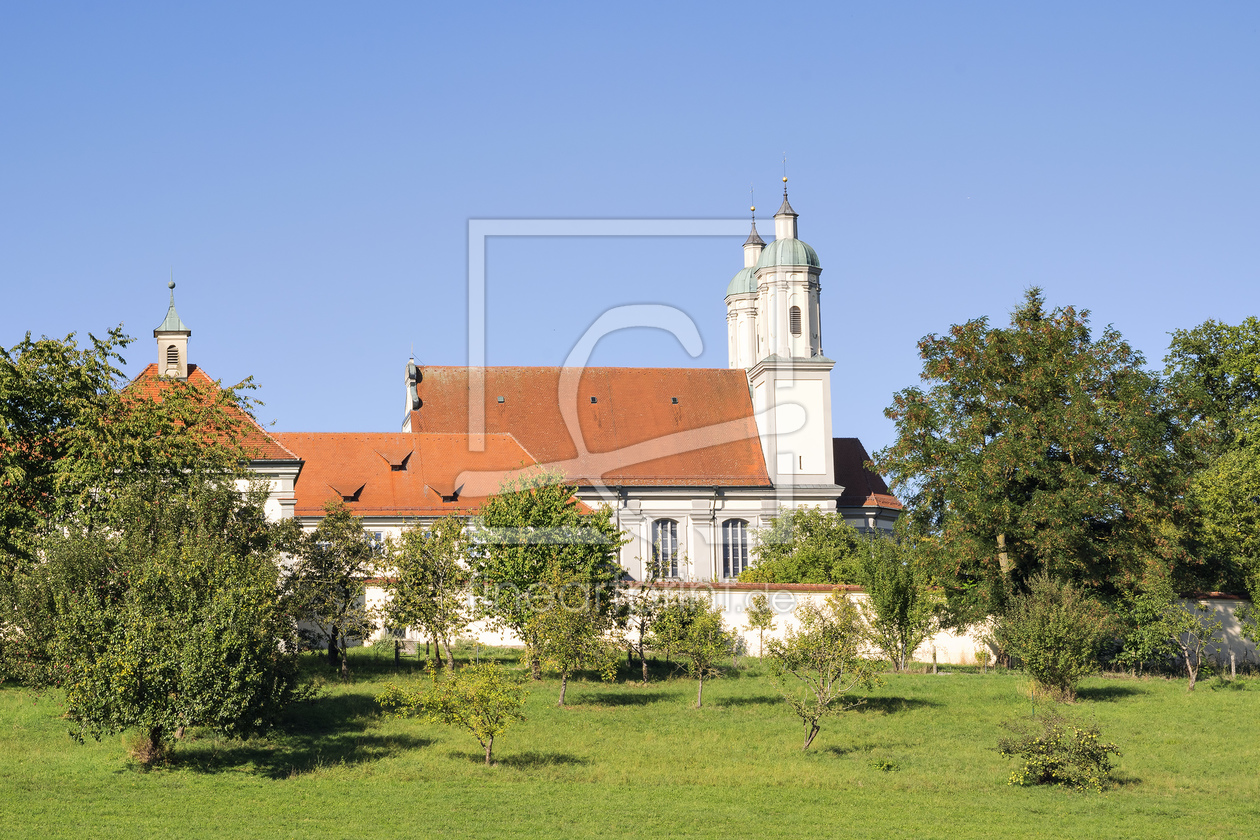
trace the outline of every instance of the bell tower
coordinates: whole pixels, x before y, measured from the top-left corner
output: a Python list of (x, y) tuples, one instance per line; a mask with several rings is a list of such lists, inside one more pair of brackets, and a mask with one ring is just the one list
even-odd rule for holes
[(822, 354), (819, 278), (822, 268), (815, 250), (798, 238), (798, 215), (788, 201), (785, 175), (783, 203), (774, 217), (776, 239), (760, 250), (753, 269), (751, 305), (756, 313), (752, 355), (745, 362), (766, 465), (775, 486), (828, 486), (834, 484), (830, 373), (835, 363)]
[(187, 345), (191, 331), (182, 321), (176, 311), (173, 291), (175, 284), (173, 280), (167, 284), (170, 291), (170, 304), (164, 320), (154, 331), (158, 352), (157, 364), (160, 376), (185, 380), (188, 376)]

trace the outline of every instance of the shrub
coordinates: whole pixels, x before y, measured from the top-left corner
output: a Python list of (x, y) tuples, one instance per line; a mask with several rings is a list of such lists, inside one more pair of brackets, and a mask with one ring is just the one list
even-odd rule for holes
[(428, 690), (409, 690), (390, 683), (376, 699), (386, 711), (399, 716), (423, 716), (432, 722), (441, 723), (465, 729), (475, 737), (484, 750), (485, 765), (492, 765), (492, 752), (495, 739), (513, 723), (526, 720), (521, 710), (528, 696), (528, 690), (509, 675), (496, 662), (465, 666), (444, 680), (436, 680)]
[(1051, 784), (1080, 790), (1091, 789), (1101, 792), (1112, 779), (1111, 755), (1120, 756), (1120, 751), (1114, 743), (1103, 742), (1098, 727), (1079, 725), (1054, 712), (1045, 712), (1038, 718), (1008, 722), (1004, 725), (1013, 735), (999, 740), (998, 750), (1003, 757), (1023, 759), (1023, 765), (1011, 774), (1008, 784), (1025, 786)]
[(1000, 647), (1019, 659), (1027, 673), (1048, 693), (1064, 701), (1074, 698), (1076, 683), (1097, 669), (1097, 654), (1102, 644), (1113, 636), (1110, 617), (1103, 607), (1069, 582), (1055, 580), (1043, 571), (1029, 580), (1028, 593), (1014, 597), (995, 627), (994, 636)]

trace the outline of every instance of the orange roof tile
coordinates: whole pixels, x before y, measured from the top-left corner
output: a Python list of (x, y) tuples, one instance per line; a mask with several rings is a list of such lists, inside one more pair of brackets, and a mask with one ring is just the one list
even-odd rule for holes
[[(769, 486), (745, 371), (739, 369), (494, 367), (484, 369), (484, 412), (486, 433), (510, 433), (538, 463), (562, 470), (570, 481), (585, 483), (600, 480), (609, 485), (696, 485)], [(465, 367), (422, 367), (416, 390), (422, 406), (411, 414), (412, 432), (468, 433), (469, 369)], [(559, 393), (562, 383), (570, 388), (564, 400)]]
[[(255, 461), (298, 460), (296, 455), (278, 443), (274, 437), (266, 432), (249, 413), (239, 412), (247, 422), (244, 427), (244, 434), (240, 444)], [(157, 363), (151, 363), (128, 384), (127, 388), (140, 395), (153, 396), (160, 394), (162, 388), (171, 383), (159, 375), (159, 369)], [(216, 382), (196, 365), (188, 364), (188, 381), (202, 387), (217, 387)]]
[[(305, 462), (295, 487), (295, 514), (299, 516), (323, 516), (326, 501), (349, 497), (348, 505), (357, 516), (428, 516), (469, 513), (479, 508), (487, 496), (496, 491), (503, 473), (529, 467), (534, 461), (509, 434), (487, 434), (483, 452), (469, 452), (467, 435), (453, 434), (368, 433), (276, 433), (276, 439)], [(391, 453), (399, 468), (387, 457), (382, 453)]]
[(838, 507), (876, 507), (897, 510), (902, 510), (902, 503), (891, 494), (883, 478), (863, 465), (871, 459), (858, 438), (833, 438), (833, 453), (836, 483), (845, 488), (837, 502)]

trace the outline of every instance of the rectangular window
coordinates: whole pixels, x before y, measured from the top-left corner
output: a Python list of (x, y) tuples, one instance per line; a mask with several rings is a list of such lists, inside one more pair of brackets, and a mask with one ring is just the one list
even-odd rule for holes
[(745, 570), (750, 568), (749, 555), (749, 541), (747, 529), (747, 522), (743, 520), (733, 519), (724, 522), (722, 526), (723, 566), (723, 578), (728, 579), (735, 579)]
[(678, 543), (677, 522), (669, 519), (653, 520), (652, 527), (652, 539), (653, 561), (659, 570), (659, 575), (664, 578), (678, 578)]

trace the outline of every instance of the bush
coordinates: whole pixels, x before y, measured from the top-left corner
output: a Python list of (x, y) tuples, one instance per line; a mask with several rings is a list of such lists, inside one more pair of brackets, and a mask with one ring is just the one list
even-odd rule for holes
[(1120, 751), (1114, 743), (1104, 742), (1097, 727), (1078, 725), (1053, 712), (1045, 712), (1040, 718), (1007, 722), (1004, 726), (1014, 734), (999, 740), (998, 749), (1003, 757), (1023, 759), (1023, 765), (1011, 774), (1008, 784), (1025, 786), (1051, 784), (1080, 790), (1091, 789), (1101, 792), (1112, 779), (1111, 755), (1120, 756)]
[(860, 552), (861, 538), (857, 530), (836, 513), (826, 513), (814, 508), (807, 507), (794, 510), (781, 509), (769, 527), (757, 532), (756, 546), (753, 550), (755, 565), (739, 575), (740, 582), (838, 584), (856, 583), (860, 576)]
[(1000, 647), (1020, 660), (1026, 672), (1048, 693), (1060, 700), (1068, 701), (1074, 698), (1076, 683), (1097, 669), (1097, 655), (1103, 643), (1113, 637), (1110, 617), (1104, 608), (1070, 583), (1056, 580), (1043, 572), (1029, 579), (1027, 594), (1015, 596), (995, 627), (994, 636)]

